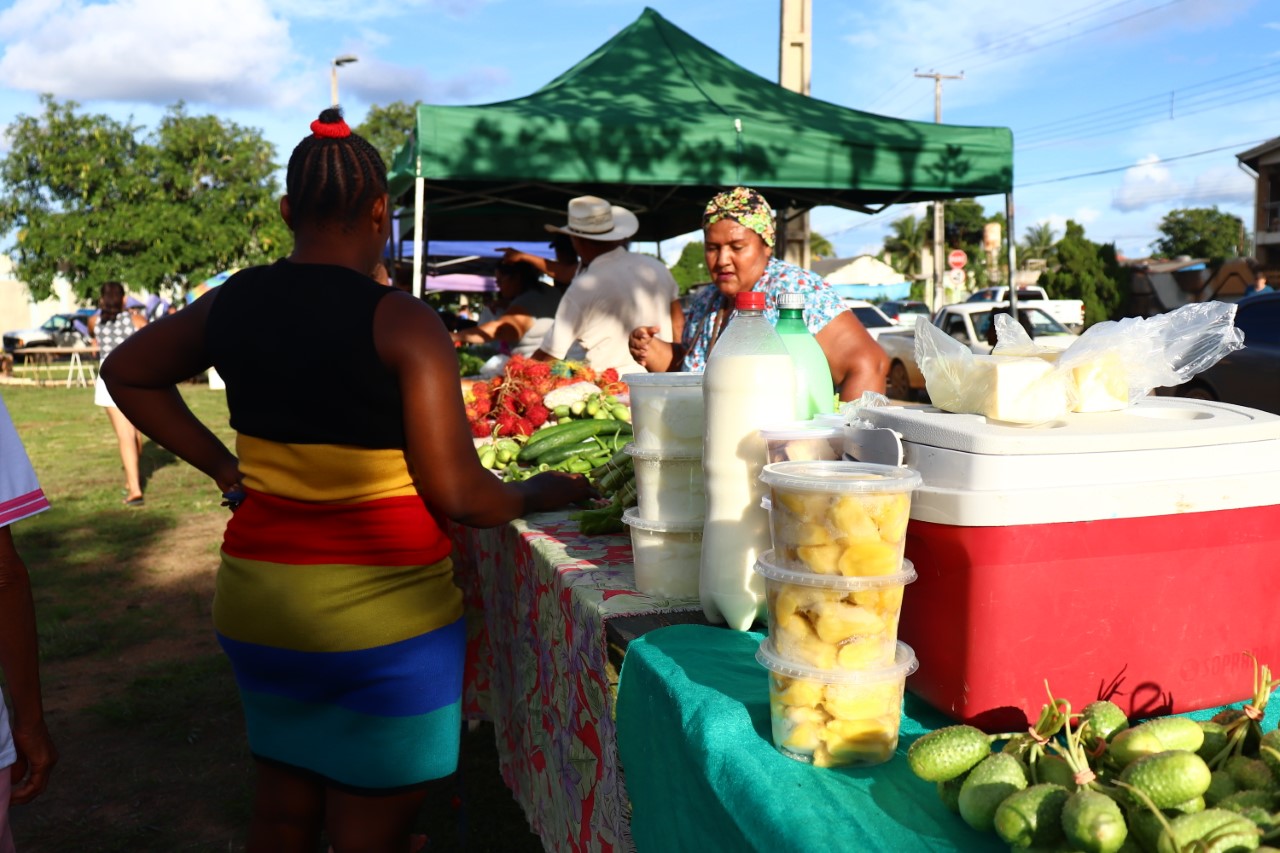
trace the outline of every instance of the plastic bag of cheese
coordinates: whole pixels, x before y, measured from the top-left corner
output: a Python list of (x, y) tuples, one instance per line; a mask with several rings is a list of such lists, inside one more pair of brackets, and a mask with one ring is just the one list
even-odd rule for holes
[(921, 317), (916, 320), (915, 355), (933, 405), (945, 411), (980, 414), (994, 420), (1029, 425), (1043, 423), (1062, 416), (1070, 410), (1068, 371), (1037, 355), (977, 354)]

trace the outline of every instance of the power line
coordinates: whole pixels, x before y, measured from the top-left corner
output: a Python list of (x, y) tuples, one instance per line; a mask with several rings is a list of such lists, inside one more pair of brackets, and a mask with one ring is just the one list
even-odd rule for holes
[(1140, 166), (1152, 165), (1177, 161), (1232, 149), (1251, 147), (1265, 140), (1253, 140), (1204, 150), (1176, 156), (1151, 160), (1138, 164), (1133, 164), (1088, 172), (1014, 185), (1016, 189), (1103, 175), (1123, 171)]

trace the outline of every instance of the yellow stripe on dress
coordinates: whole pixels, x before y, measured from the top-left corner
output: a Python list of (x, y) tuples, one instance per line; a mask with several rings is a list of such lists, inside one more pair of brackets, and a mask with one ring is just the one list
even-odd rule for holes
[(452, 580), (452, 562), (448, 558), (428, 566), (372, 566), (341, 564), (291, 565), (233, 557), (224, 552), (217, 575), (213, 614), (216, 631), (234, 640), (307, 652), (337, 652), (367, 649), (399, 642), (453, 623), (463, 612), (461, 592)]
[(236, 445), (244, 486), (257, 491), (299, 501), (322, 503), (357, 503), (389, 497), (415, 495), (416, 491), (403, 450), (362, 448), (348, 445), (284, 443), (238, 434)]

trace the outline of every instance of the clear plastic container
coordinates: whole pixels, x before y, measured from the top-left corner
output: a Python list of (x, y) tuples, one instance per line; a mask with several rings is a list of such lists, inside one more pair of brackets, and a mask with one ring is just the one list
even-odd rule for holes
[(658, 598), (696, 598), (699, 594), (699, 573), (703, 524), (701, 520), (685, 521), (656, 521), (641, 517), (636, 506), (624, 510), (623, 520), (630, 528), (631, 534), (636, 587), (639, 592)]
[(844, 443), (844, 427), (821, 426), (815, 419), (761, 429), (760, 433), (765, 442), (767, 462), (833, 460), (842, 459)]
[(906, 679), (918, 666), (914, 651), (903, 642), (896, 643), (893, 661), (885, 667), (854, 672), (818, 669), (789, 662), (778, 655), (770, 639), (763, 640), (755, 657), (769, 672), (769, 691), (772, 735), (775, 746), (784, 756), (823, 767), (881, 764), (891, 760), (898, 743), (903, 693)]
[(676, 372), (627, 374), (625, 380), (630, 390), (630, 404), (636, 446), (642, 449), (673, 453), (692, 453), (701, 454), (704, 428), (703, 378), (701, 373)]
[(626, 445), (624, 449), (633, 459), (637, 492), (637, 505), (639, 517), (656, 521), (702, 521), (705, 517), (705, 497), (701, 454), (672, 454), (661, 451), (640, 449), (634, 442)]
[(776, 563), (786, 569), (829, 575), (860, 576), (890, 575), (901, 571), (912, 491), (921, 485), (921, 475), (909, 468), (840, 461), (770, 463), (764, 467), (760, 479), (771, 488), (770, 528)]
[(904, 590), (917, 576), (911, 561), (904, 560), (902, 570), (896, 574), (870, 577), (851, 577), (792, 571), (775, 565), (773, 552), (766, 552), (757, 560), (756, 571), (765, 578), (770, 638), (779, 656), (788, 661), (821, 669), (857, 670), (879, 668), (893, 661)]
[(821, 413), (814, 416), (813, 420), (818, 426), (843, 428), (847, 424), (847, 419), (845, 415), (839, 412), (833, 413)]

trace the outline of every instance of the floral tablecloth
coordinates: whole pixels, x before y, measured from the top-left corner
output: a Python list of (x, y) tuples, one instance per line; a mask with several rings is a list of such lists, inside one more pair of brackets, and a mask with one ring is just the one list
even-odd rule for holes
[(658, 599), (636, 592), (629, 535), (583, 536), (567, 512), (541, 514), (483, 531), (451, 525), (458, 582), (463, 589), (468, 618), (468, 651), (464, 715), (493, 722), (503, 777), (547, 849), (557, 851), (631, 851), (629, 803), (619, 769), (611, 696), (606, 676), (605, 623), (615, 617), (699, 609), (696, 599)]

